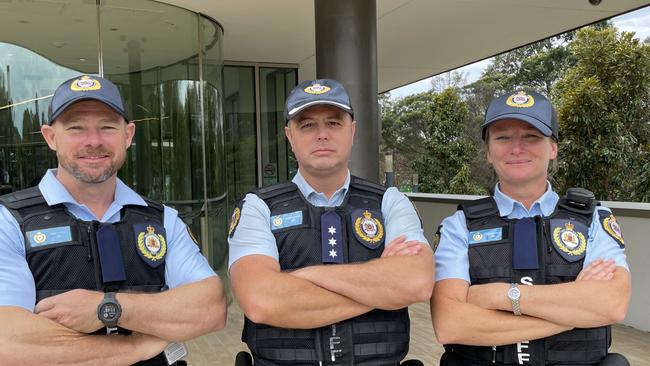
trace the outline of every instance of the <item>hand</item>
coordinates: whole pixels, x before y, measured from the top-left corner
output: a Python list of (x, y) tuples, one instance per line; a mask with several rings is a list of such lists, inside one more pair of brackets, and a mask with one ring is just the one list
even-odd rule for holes
[(135, 348), (140, 355), (140, 360), (142, 361), (150, 359), (158, 355), (168, 346), (170, 342), (160, 338), (150, 335), (142, 333), (133, 332), (132, 334), (128, 336), (131, 341), (134, 342)]
[(509, 301), (507, 304), (507, 309), (505, 305), (501, 306), (500, 302), (508, 298), (506, 295), (510, 285), (506, 283), (488, 283), (490, 284), (472, 285), (468, 288), (467, 297), (467, 303), (470, 303), (485, 309), (494, 310), (509, 310), (510, 305)]
[(406, 235), (401, 235), (396, 238), (392, 240), (389, 244), (385, 246), (384, 250), (380, 258), (384, 258), (392, 256), (408, 256), (417, 255), (423, 248), (423, 243), (416, 241), (406, 241)]
[(609, 280), (613, 278), (616, 269), (616, 265), (615, 261), (611, 259), (605, 260), (598, 258), (582, 269), (576, 278), (576, 281), (585, 280)]
[(43, 299), (35, 306), (35, 313), (54, 321), (70, 329), (83, 333), (91, 333), (103, 327), (103, 325), (97, 315), (97, 308), (104, 296), (101, 292), (77, 289), (54, 296)]

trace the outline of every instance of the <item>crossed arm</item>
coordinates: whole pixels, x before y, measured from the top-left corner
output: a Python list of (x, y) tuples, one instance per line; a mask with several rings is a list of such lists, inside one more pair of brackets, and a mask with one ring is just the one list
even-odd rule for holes
[(113, 336), (84, 334), (70, 329), (42, 316), (36, 315), (22, 308), (6, 306), (1, 306), (0, 311), (0, 341), (2, 345), (0, 349), (0, 359), (3, 365), (90, 365), (127, 365), (151, 358), (161, 352), (169, 342), (157, 337), (140, 333), (134, 333), (128, 336), (119, 335)]
[(117, 294), (123, 310), (119, 325), (134, 332), (128, 336), (120, 335), (114, 336), (86, 334), (104, 327), (97, 317), (97, 307), (104, 295), (100, 292), (84, 290), (74, 290), (45, 299), (38, 303), (34, 314), (22, 308), (5, 306), (0, 307), (0, 341), (3, 345), (0, 349), (0, 359), (10, 364), (31, 365), (56, 364), (75, 365), (127, 365), (151, 358), (159, 353), (172, 341), (186, 340), (207, 332), (222, 328), (225, 323), (225, 306), (220, 280), (215, 276), (157, 294)]
[(433, 286), (433, 255), (428, 245), (412, 241), (406, 241), (402, 235), (388, 245), (382, 257), (368, 262), (356, 264), (328, 265), (307, 267), (293, 272), (281, 272), (278, 262), (274, 258), (262, 255), (250, 255), (237, 260), (231, 267), (230, 272), (235, 295), (245, 313), (252, 321), (287, 328), (314, 328), (338, 322), (367, 312), (375, 308), (388, 309), (397, 309), (419, 301), (425, 301), (430, 297)]
[[(170, 341), (183, 341), (211, 331), (219, 330), (225, 326), (225, 302), (220, 278), (213, 276), (163, 292), (152, 294), (118, 293), (117, 298), (122, 308), (122, 315), (118, 323), (120, 327), (134, 331), (155, 336)], [(103, 298), (103, 293), (95, 291), (81, 290), (73, 290), (62, 294), (44, 299), (36, 305), (35, 312), (66, 327), (81, 333), (91, 333), (103, 327), (97, 316), (97, 306)]]
[(630, 293), (630, 275), (623, 267), (616, 267), (613, 261), (596, 260), (582, 270), (575, 282), (552, 285), (518, 286), (522, 292), (520, 303), (523, 316), (516, 316), (511, 313), (511, 305), (506, 295), (509, 284), (498, 283), (470, 286), (465, 280), (451, 279), (442, 280), (437, 283), (431, 306), (434, 327), (438, 341), (444, 344), (455, 343), (471, 345), (501, 345), (550, 336), (577, 327), (595, 327), (621, 321), (627, 309)]

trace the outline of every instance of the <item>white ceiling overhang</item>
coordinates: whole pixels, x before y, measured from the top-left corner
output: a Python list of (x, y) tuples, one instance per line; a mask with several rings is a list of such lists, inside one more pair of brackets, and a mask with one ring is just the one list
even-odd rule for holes
[[(591, 23), (649, 5), (650, 1), (638, 0), (603, 0), (600, 5), (594, 6), (585, 0), (377, 0), (377, 27), (379, 88), (381, 92), (468, 64), (523, 45)], [(315, 77), (314, 12), (313, 0), (276, 0), (272, 1), (246, 0), (169, 0), (164, 2), (202, 13), (220, 22), (225, 30), (224, 53), (226, 60), (237, 61), (299, 64), (301, 80)]]

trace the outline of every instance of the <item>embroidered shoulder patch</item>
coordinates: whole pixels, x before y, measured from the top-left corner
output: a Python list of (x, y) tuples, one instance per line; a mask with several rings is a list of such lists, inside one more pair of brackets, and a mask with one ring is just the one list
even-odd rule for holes
[(616, 241), (621, 248), (625, 248), (625, 243), (622, 234), (622, 230), (615, 217), (612, 213), (607, 210), (601, 210), (598, 210), (599, 218), (601, 224), (606, 233)]

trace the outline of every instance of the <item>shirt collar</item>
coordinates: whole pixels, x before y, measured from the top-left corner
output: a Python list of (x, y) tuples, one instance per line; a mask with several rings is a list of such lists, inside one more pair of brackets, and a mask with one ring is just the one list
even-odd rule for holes
[(499, 189), (499, 184), (496, 183), (494, 197), (496, 202), (501, 216), (505, 216), (510, 217), (514, 215), (518, 218), (520, 217), (540, 215), (543, 216), (549, 216), (554, 211), (559, 198), (559, 196), (552, 189), (551, 183), (547, 181), (547, 186), (546, 190), (531, 206), (530, 210), (526, 209), (524, 205), (520, 202), (515, 200), (508, 196)]
[(343, 185), (338, 189), (334, 192), (329, 201), (322, 192), (318, 192), (312, 187), (309, 184), (300, 173), (299, 169), (292, 181), (298, 188), (301, 193), (310, 203), (315, 204), (319, 201), (328, 201), (331, 203), (336, 203), (332, 205), (338, 205), (342, 203), (343, 198), (347, 192), (349, 188), (350, 180), (350, 173), (348, 169), (346, 178)]
[[(41, 180), (38, 187), (49, 206), (64, 203), (71, 204), (77, 206), (81, 206), (71, 195), (62, 183), (56, 178), (57, 169), (49, 169)], [(142, 197), (123, 183), (118, 177), (116, 180), (116, 186), (113, 204), (116, 204), (120, 206), (129, 205), (133, 205), (148, 206)]]

